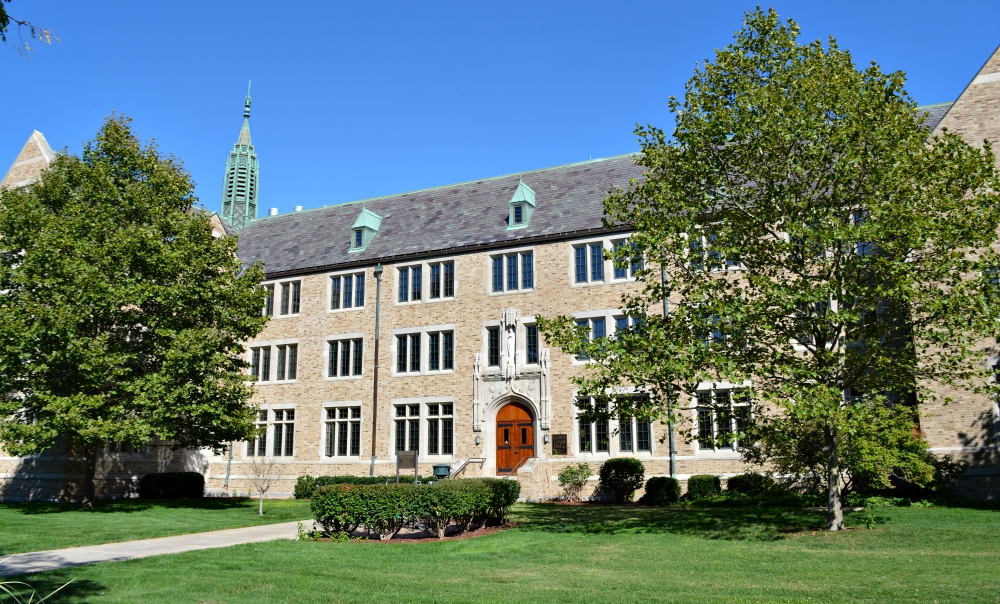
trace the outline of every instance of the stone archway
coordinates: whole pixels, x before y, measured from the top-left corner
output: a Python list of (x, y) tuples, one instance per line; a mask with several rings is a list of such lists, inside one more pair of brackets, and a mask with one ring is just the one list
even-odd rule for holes
[(535, 426), (534, 415), (530, 406), (517, 401), (510, 401), (498, 409), (496, 416), (496, 467), (498, 475), (516, 475), (518, 469), (526, 458), (536, 457), (535, 446)]

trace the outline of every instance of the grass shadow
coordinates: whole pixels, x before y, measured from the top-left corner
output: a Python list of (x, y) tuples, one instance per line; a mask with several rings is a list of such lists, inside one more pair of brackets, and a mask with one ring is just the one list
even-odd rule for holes
[[(43, 574), (0, 578), (3, 581), (19, 581), (28, 584), (37, 594), (39, 598), (43, 598), (59, 590), (50, 600), (46, 599), (45, 602), (91, 602), (93, 597), (103, 595), (107, 590), (106, 586), (99, 582), (87, 579), (81, 580), (75, 579), (73, 575), (75, 568), (47, 571)], [(25, 602), (39, 602), (39, 599), (29, 600), (30, 590), (20, 590)], [(6, 602), (9, 600), (0, 598), (0, 602)]]
[(760, 505), (727, 506), (695, 505), (664, 507), (598, 505), (570, 506), (554, 504), (533, 504), (519, 509), (516, 515), (519, 530), (582, 534), (669, 533), (702, 537), (708, 539), (774, 541), (790, 534), (822, 528), (825, 523), (825, 513), (805, 510), (801, 508)]
[(212, 511), (246, 507), (250, 501), (243, 498), (206, 498), (201, 499), (152, 500), (140, 499), (125, 499), (102, 501), (97, 501), (93, 508), (87, 509), (83, 508), (77, 503), (32, 502), (16, 503), (3, 503), (2, 507), (27, 515), (55, 514), (68, 512), (87, 513), (132, 513), (146, 511), (154, 507), (172, 509), (196, 509)]

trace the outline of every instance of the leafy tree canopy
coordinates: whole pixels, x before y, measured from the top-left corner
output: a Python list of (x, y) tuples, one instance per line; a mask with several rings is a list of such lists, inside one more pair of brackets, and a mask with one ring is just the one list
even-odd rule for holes
[(128, 118), (111, 116), (80, 156), (60, 154), (38, 182), (24, 190), (3, 190), (0, 200), (0, 389), (7, 394), (0, 402), (0, 445), (15, 456), (40, 453), (64, 435), (85, 452), (87, 467), (85, 502), (92, 498), (94, 462), (106, 441), (141, 445), (154, 436), (180, 447), (223, 447), (225, 442), (250, 436), (254, 411), (246, 404), (253, 393), (245, 378), (241, 342), (255, 337), (264, 327), (261, 266), (242, 267), (236, 255), (237, 238), (214, 238), (207, 213), (196, 208), (191, 178), (175, 158), (161, 156), (154, 145), (143, 146), (130, 130)]
[(982, 336), (995, 334), (998, 312), (994, 244), (1000, 219), (995, 158), (988, 141), (979, 149), (946, 132), (930, 137), (915, 103), (905, 92), (903, 72), (885, 73), (874, 63), (861, 71), (835, 40), (799, 44), (797, 23), (761, 9), (749, 12), (734, 42), (694, 72), (683, 99), (669, 99), (677, 123), (672, 138), (656, 127), (638, 128), (644, 178), (606, 197), (604, 225), (609, 229), (634, 228), (630, 246), (615, 250), (618, 265), (644, 260), (640, 292), (623, 298), (623, 308), (632, 316), (644, 316), (670, 298), (669, 316), (649, 315), (642, 325), (606, 342), (590, 342), (568, 316), (538, 322), (551, 341), (566, 351), (584, 350), (596, 363), (578, 382), (585, 391), (605, 394), (634, 386), (651, 390), (659, 413), (690, 405), (690, 394), (706, 381), (753, 388), (757, 403), (752, 434), (759, 444), (745, 449), (746, 459), (807, 476), (817, 471), (830, 496), (829, 529), (841, 529), (840, 488), (852, 478), (885, 487), (891, 472), (920, 483), (934, 473), (916, 425), (915, 396), (934, 397), (933, 384), (985, 389), (984, 373), (976, 347)]

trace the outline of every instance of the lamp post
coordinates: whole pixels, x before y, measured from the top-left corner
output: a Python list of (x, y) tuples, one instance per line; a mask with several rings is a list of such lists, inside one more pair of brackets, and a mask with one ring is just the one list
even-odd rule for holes
[(378, 409), (377, 403), (378, 397), (379, 347), (380, 338), (379, 323), (380, 325), (381, 278), (383, 269), (380, 263), (375, 266), (374, 273), (376, 280), (376, 309), (375, 328), (374, 351), (373, 405), (372, 416), (372, 434), (371, 453), (370, 476), (374, 476), (375, 465)]
[[(673, 412), (668, 392), (668, 423), (669, 459), (669, 470), (671, 478), (676, 478), (676, 456)], [(661, 284), (663, 292), (663, 316), (666, 321), (668, 314), (668, 293), (666, 287), (666, 272), (665, 265), (661, 265)]]

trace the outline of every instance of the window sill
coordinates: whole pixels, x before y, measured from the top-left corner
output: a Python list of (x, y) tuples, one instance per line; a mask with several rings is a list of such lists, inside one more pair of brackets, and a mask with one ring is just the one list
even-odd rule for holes
[(280, 319), (297, 318), (301, 316), (301, 310), (299, 313), (289, 314), (279, 315), (281, 314), (274, 314), (269, 316), (270, 319)]
[(394, 378), (398, 377), (402, 378), (407, 377), (434, 376), (455, 374), (455, 369), (448, 370), (413, 372), (402, 372), (392, 371), (392, 377)]
[(292, 380), (269, 380), (265, 381), (259, 380), (251, 380), (252, 383), (258, 385), (271, 385), (294, 384), (298, 384), (297, 378)]
[(536, 291), (533, 287), (529, 289), (507, 290), (502, 292), (490, 291), (487, 295), (494, 296), (502, 296), (509, 295), (526, 294), (533, 293)]
[(361, 375), (340, 376), (324, 376), (323, 380), (327, 382), (350, 381), (355, 380), (359, 380), (364, 378), (364, 371)]
[(355, 307), (335, 309), (328, 309), (327, 312), (329, 314), (338, 313), (342, 313), (356, 311), (361, 311), (365, 310), (365, 306)]
[(451, 297), (430, 298), (424, 303), (433, 303), (448, 302), (455, 301), (455, 296), (449, 296)]

